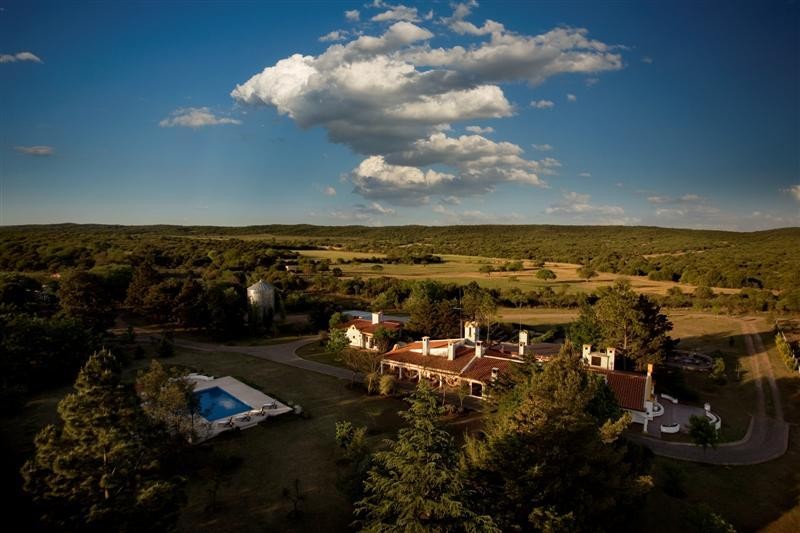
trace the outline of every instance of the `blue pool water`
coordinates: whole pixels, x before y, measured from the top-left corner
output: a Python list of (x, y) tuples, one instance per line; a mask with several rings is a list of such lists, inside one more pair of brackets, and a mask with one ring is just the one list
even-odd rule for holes
[(199, 400), (200, 408), (200, 413), (208, 422), (230, 417), (251, 410), (252, 408), (227, 392), (219, 387), (213, 387), (208, 389), (202, 390), (194, 393)]

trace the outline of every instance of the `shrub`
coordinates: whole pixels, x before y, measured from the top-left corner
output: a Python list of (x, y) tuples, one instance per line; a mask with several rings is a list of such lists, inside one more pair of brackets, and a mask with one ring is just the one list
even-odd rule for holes
[(365, 383), (368, 394), (374, 394), (378, 392), (380, 377), (379, 373), (374, 371), (368, 373), (365, 377)]
[(386, 396), (390, 396), (394, 394), (396, 385), (394, 376), (388, 374), (384, 375), (380, 378), (379, 390), (380, 394)]

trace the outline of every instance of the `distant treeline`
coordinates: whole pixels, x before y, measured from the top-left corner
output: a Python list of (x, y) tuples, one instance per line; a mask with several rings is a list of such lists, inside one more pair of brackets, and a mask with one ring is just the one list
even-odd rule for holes
[[(99, 251), (127, 250), (128, 246), (114, 246), (122, 239), (145, 244), (160, 243), (174, 249), (187, 249), (183, 265), (190, 255), (199, 261), (207, 261), (199, 251), (210, 247), (217, 253), (224, 253), (232, 247), (283, 250), (333, 246), (349, 250), (397, 255), (400, 249), (406, 257), (433, 257), (437, 254), (458, 254), (513, 259), (577, 263), (590, 266), (599, 271), (631, 275), (646, 275), (655, 280), (673, 280), (703, 286), (737, 288), (789, 289), (800, 286), (800, 227), (747, 233), (721, 231), (615, 226), (495, 226), (408, 226), (386, 227), (286, 225), (253, 226), (232, 228), (205, 226), (119, 226), (62, 224), (43, 226), (19, 226), (0, 229), (0, 270), (38, 270), (67, 262), (86, 268), (86, 262)], [(221, 240), (214, 245), (211, 236), (240, 238), (259, 235), (267, 237), (262, 240)]]

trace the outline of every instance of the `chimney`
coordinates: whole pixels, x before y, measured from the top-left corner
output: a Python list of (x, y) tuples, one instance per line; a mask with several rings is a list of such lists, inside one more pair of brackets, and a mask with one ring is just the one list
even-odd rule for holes
[(491, 370), (491, 379), (493, 382), (497, 380), (499, 373), (499, 369), (495, 367), (494, 366)]
[(455, 359), (455, 345), (454, 341), (450, 341), (448, 342), (447, 351), (447, 359), (451, 361)]
[(425, 335), (422, 339), (422, 354), (426, 356), (430, 355), (430, 337)]
[(479, 329), (477, 323), (473, 321), (467, 321), (464, 326), (465, 331), (464, 332), (465, 338), (473, 342), (475, 342), (479, 339), (480, 335)]
[(529, 341), (529, 332), (526, 330), (520, 330), (519, 335), (519, 343), (521, 344), (528, 345)]
[(377, 312), (373, 312), (372, 315), (372, 324), (380, 324), (383, 320), (383, 313), (384, 312), (381, 311)]
[(611, 370), (615, 370), (615, 367), (616, 351), (614, 347), (607, 347), (606, 352), (608, 359), (607, 368)]
[(591, 351), (591, 345), (587, 344), (583, 344), (582, 348), (583, 352), (583, 356), (586, 357), (590, 355)]
[(652, 363), (648, 363), (647, 368), (647, 375), (648, 377), (652, 377), (653, 371), (653, 365)]
[(520, 340), (519, 345), (518, 355), (521, 357), (525, 355), (525, 350), (526, 344), (521, 341)]
[(482, 341), (476, 341), (475, 346), (475, 353), (476, 357), (482, 357), (484, 352), (483, 351), (483, 345)]

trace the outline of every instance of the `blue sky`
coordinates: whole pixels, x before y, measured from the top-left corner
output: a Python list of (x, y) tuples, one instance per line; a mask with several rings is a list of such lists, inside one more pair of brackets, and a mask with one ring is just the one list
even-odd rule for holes
[(363, 224), (370, 225), (480, 223), (617, 224), (749, 230), (800, 225), (800, 5), (796, 2), (485, 2), (375, 2), (198, 2), (52, 3), (0, 1), (0, 225), (61, 222), (240, 225), (278, 223)]

